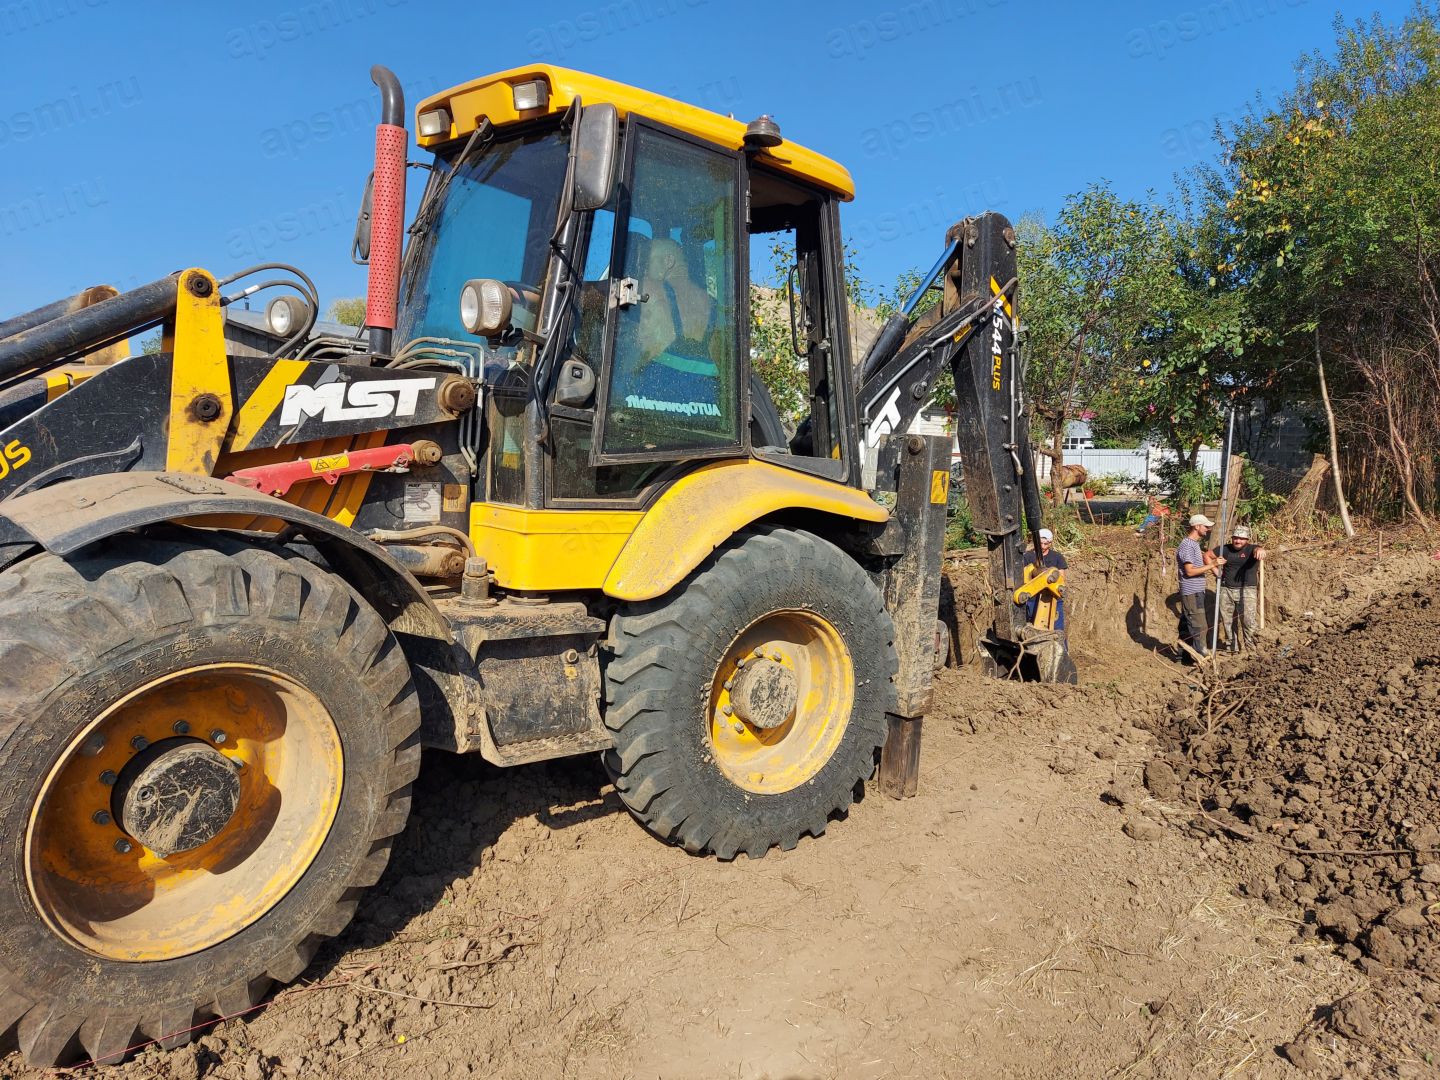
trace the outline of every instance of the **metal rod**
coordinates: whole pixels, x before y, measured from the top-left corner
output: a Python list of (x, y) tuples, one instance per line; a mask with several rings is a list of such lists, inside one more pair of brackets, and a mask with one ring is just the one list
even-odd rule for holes
[(957, 239), (948, 246), (901, 309), (901, 313), (907, 317), (911, 316), (925, 294), (943, 270), (953, 259), (961, 242)]
[[(1228, 510), (1229, 478), (1233, 445), (1234, 405), (1228, 411), (1227, 432), (1224, 444), (1224, 456), (1221, 469), (1221, 490), (1219, 527), (1220, 541), (1222, 547), (1226, 536)], [(1220, 592), (1223, 587), (1223, 572), (1217, 576), (1217, 587), (1215, 591), (1214, 614), (1212, 621), (1210, 650), (1212, 654), (1218, 649)]]
[(177, 279), (171, 276), (39, 324), (0, 341), (0, 379), (32, 369), (52, 366), (70, 357), (146, 328), (174, 312), (177, 299)]
[(92, 287), (81, 292), (13, 317), (0, 323), (0, 340), (4, 339), (69, 313), (118, 295), (118, 291), (110, 286), (101, 285)]
[(442, 544), (418, 545), (387, 543), (382, 546), (402, 565), (417, 577), (436, 578), (458, 578), (463, 574), (467, 558), (466, 553), (458, 548)]

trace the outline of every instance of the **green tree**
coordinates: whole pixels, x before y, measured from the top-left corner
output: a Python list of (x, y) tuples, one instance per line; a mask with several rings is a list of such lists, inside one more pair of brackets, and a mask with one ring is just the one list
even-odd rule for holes
[(1423, 522), (1437, 506), (1437, 453), (1440, 449), (1440, 295), (1440, 174), (1435, 165), (1440, 138), (1440, 39), (1435, 6), (1424, 4), (1399, 27), (1379, 20), (1338, 26), (1334, 56), (1308, 55), (1299, 63), (1295, 87), (1273, 111), (1249, 116), (1224, 133), (1224, 165), (1209, 178), (1210, 218), (1221, 243), (1214, 273), (1219, 287), (1229, 284), (1241, 297), (1272, 369), (1271, 388), (1282, 396), (1313, 396), (1324, 365), (1343, 405), (1336, 413), (1339, 437), (1368, 501), (1381, 507), (1391, 500)]
[(328, 317), (330, 321), (352, 326), (363, 326), (365, 322), (367, 300), (363, 297), (335, 299), (328, 308)]
[(794, 255), (793, 248), (780, 236), (771, 243), (769, 271), (764, 280), (751, 284), (750, 327), (751, 362), (754, 370), (766, 387), (781, 417), (792, 426), (805, 416), (809, 407), (809, 388), (808, 369), (803, 359), (796, 355), (791, 334), (790, 307), (786, 292), (786, 283)]
[(1052, 225), (1033, 217), (1023, 217), (1017, 225), (1021, 323), (1025, 333), (1026, 383), (1036, 440), (1048, 439), (1050, 445), (1037, 447), (1058, 465), (1063, 463), (1063, 440), (1067, 423), (1083, 411), (1130, 402), (1125, 388), (1141, 374), (1152, 350), (1157, 315), (1175, 308), (1181, 287), (1173, 259), (1173, 230), (1170, 214), (1156, 203), (1122, 200), (1105, 182), (1068, 197)]
[(1171, 269), (1157, 285), (1148, 314), (1136, 324), (1127, 362), (1112, 369), (1108, 379), (1089, 400), (1106, 431), (1132, 442), (1141, 437), (1157, 440), (1175, 451), (1180, 472), (1194, 472), (1201, 446), (1220, 442), (1226, 411), (1251, 393), (1256, 376), (1246, 365), (1259, 361), (1253, 346), (1256, 333), (1242, 295), (1214, 278), (1215, 240), (1203, 206), (1185, 202), (1165, 216), (1166, 255)]
[[(809, 374), (805, 359), (795, 353), (792, 336), (787, 285), (795, 257), (793, 235), (779, 232), (771, 237), (769, 268), (756, 274), (751, 286), (751, 360), (753, 369), (763, 382), (782, 417), (791, 425), (797, 424), (809, 411)], [(853, 312), (863, 307), (870, 290), (859, 271), (854, 248), (846, 243), (842, 270), (847, 300)]]

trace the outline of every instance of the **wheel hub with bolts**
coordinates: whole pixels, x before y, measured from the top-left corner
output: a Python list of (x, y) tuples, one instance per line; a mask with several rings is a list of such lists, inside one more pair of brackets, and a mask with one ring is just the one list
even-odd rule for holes
[(712, 693), (711, 742), (718, 768), (742, 789), (762, 795), (790, 791), (814, 777), (823, 768), (843, 736), (853, 700), (853, 664), (841, 635), (827, 620), (811, 611), (783, 610), (761, 617), (740, 633), (719, 665)]
[(37, 908), (52, 928), (75, 944), (99, 956), (128, 961), (170, 959), (194, 953), (225, 940), (272, 908), (295, 884), (329, 832), (343, 786), (343, 761), (334, 722), (314, 694), (278, 671), (244, 663), (225, 663), (172, 672), (136, 690), (106, 711), (76, 741), (40, 795), (27, 838), (28, 883)]
[(236, 763), (196, 738), (172, 738), (145, 747), (122, 769), (111, 799), (115, 819), (123, 830), (161, 858), (194, 849), (216, 836), (231, 820), (240, 799), (240, 779)]
[(794, 673), (777, 659), (767, 656), (746, 664), (734, 678), (730, 698), (735, 714), (748, 724), (765, 731), (778, 728), (793, 717), (798, 698), (798, 685)]

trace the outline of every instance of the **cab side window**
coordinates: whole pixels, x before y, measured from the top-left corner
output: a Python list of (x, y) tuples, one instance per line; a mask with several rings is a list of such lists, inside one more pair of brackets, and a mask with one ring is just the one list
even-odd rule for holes
[(612, 265), (615, 345), (607, 374), (598, 460), (676, 457), (735, 449), (741, 444), (738, 321), (737, 224), (738, 179), (736, 158), (645, 128), (638, 129), (629, 204), (616, 239), (621, 263), (618, 274)]

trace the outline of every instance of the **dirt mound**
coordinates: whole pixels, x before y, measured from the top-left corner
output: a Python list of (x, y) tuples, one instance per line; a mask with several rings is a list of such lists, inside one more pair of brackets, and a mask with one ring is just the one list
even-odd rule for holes
[[(1157, 735), (1165, 752), (1146, 767), (1144, 781), (1155, 799), (1190, 812), (1189, 828), (1234, 842), (1242, 875), (1238, 890), (1283, 909), (1293, 903), (1305, 912), (1300, 936), (1321, 936), (1339, 944), (1341, 954), (1375, 977), (1440, 972), (1440, 584), (1432, 580), (1420, 588), (1370, 606), (1350, 620), (1338, 620), (1307, 643), (1270, 653), (1204, 694), (1179, 700)], [(1440, 1046), (1440, 985), (1427, 978), (1404, 978), (1408, 993), (1418, 996), (1424, 1046)], [(1368, 1007), (1350, 1002), (1329, 1015), (1329, 1030), (1353, 1038), (1374, 1035)]]

